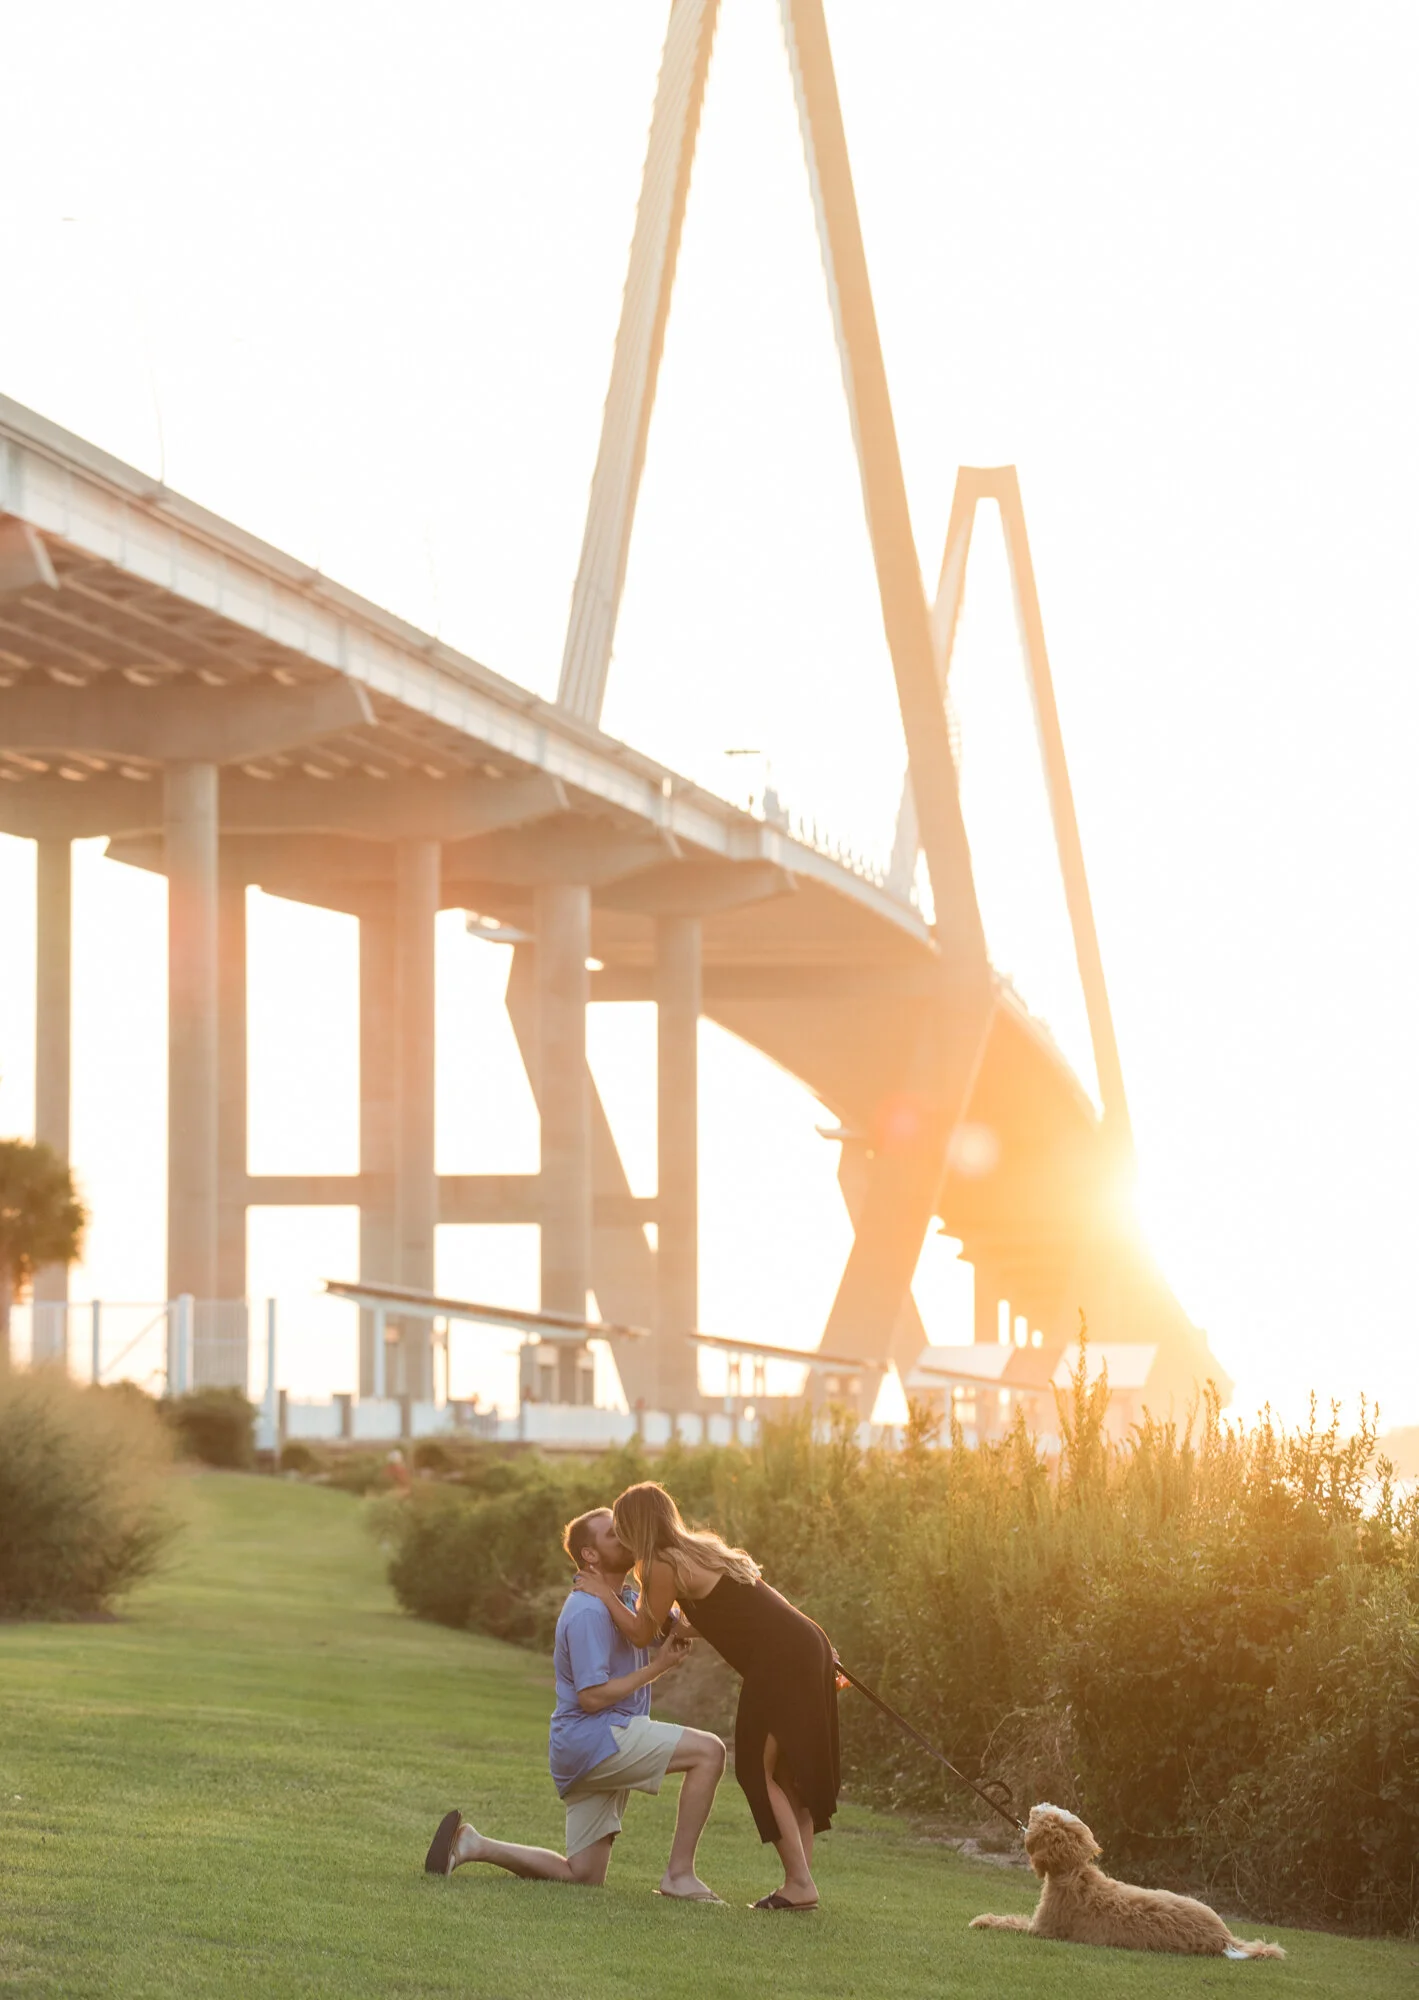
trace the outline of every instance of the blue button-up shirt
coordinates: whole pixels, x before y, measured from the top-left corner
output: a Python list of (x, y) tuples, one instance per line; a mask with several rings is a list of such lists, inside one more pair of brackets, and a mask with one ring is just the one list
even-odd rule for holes
[[(595, 1596), (573, 1591), (568, 1597), (557, 1622), (554, 1655), (557, 1702), (550, 1723), (549, 1760), (552, 1778), (560, 1795), (617, 1750), (611, 1729), (650, 1712), (650, 1687), (645, 1685), (615, 1705), (595, 1713), (584, 1713), (576, 1699), (580, 1692), (632, 1672), (649, 1662), (649, 1650), (630, 1645), (618, 1630), (606, 1606)], [(634, 1592), (627, 1584), (623, 1598), (634, 1609)]]

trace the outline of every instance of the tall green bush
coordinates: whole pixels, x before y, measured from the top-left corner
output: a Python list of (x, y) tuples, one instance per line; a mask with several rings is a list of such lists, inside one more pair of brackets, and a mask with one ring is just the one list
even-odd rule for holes
[[(1213, 1397), (1181, 1424), (1147, 1418), (1121, 1446), (1104, 1431), (1107, 1385), (1088, 1384), (1082, 1361), (1058, 1413), (1062, 1450), (1050, 1461), (1021, 1423), (1003, 1440), (968, 1450), (958, 1434), (935, 1450), (931, 1424), (917, 1417), (903, 1451), (859, 1450), (852, 1425), (815, 1441), (805, 1422), (768, 1427), (757, 1447), (667, 1451), (652, 1467), (688, 1514), (752, 1550), (772, 1582), (823, 1623), (843, 1657), (974, 1774), (1003, 1775), (1022, 1804), (1044, 1796), (1083, 1811), (1118, 1869), (1152, 1882), (1223, 1884), (1270, 1918), (1314, 1916), (1403, 1930), (1419, 1922), (1419, 1502), (1384, 1482), (1369, 1418), (1348, 1438), (1333, 1419), (1290, 1434), (1268, 1420), (1246, 1428), (1224, 1422)], [(499, 1462), (500, 1491), (444, 1485), (384, 1509), (394, 1586), (408, 1609), (515, 1640), (545, 1646), (567, 1579), (556, 1536), (563, 1521), (646, 1472), (634, 1451), (600, 1463)], [(904, 1734), (850, 1693), (842, 1700), (844, 1771), (861, 1796), (929, 1810), (963, 1804)]]
[(157, 1565), (174, 1529), (161, 1488), (170, 1453), (166, 1435), (147, 1398), (123, 1385), (109, 1389), (79, 1387), (56, 1368), (0, 1375), (0, 1617), (75, 1617), (101, 1612)]

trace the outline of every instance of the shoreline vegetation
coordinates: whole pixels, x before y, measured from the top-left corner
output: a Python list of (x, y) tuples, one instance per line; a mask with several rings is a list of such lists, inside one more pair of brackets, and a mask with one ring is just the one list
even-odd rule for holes
[[(823, 1624), (843, 1657), (973, 1776), (1003, 1777), (1021, 1808), (1043, 1797), (1078, 1810), (1103, 1842), (1110, 1871), (1141, 1882), (1195, 1891), (1266, 1921), (1309, 1921), (1353, 1932), (1419, 1936), (1419, 1503), (1378, 1456), (1372, 1416), (1346, 1436), (1335, 1414), (1289, 1431), (1266, 1417), (1248, 1426), (1224, 1421), (1211, 1395), (1182, 1423), (1149, 1418), (1121, 1445), (1105, 1433), (1106, 1383), (1087, 1383), (1082, 1354), (1070, 1391), (1059, 1398), (1060, 1453), (1049, 1460), (1020, 1421), (1003, 1441), (968, 1449), (915, 1412), (905, 1450), (860, 1450), (847, 1420), (816, 1441), (806, 1421), (768, 1427), (756, 1447), (674, 1447), (649, 1462), (633, 1447), (588, 1463), (470, 1449), (401, 1499), (376, 1499), (371, 1510), (399, 1602), (414, 1615), (545, 1651), (567, 1583), (557, 1539), (563, 1521), (646, 1475), (662, 1480), (687, 1514), (751, 1550), (772, 1582)], [(844, 1778), (861, 1801), (969, 1824), (969, 1811), (893, 1724), (849, 1694), (842, 1706)], [(712, 1671), (702, 1671), (694, 1720), (713, 1727), (723, 1703)]]

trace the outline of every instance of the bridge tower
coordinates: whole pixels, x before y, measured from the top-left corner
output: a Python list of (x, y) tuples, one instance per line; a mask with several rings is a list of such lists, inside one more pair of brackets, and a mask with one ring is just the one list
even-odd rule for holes
[[(909, 1359), (924, 1338), (909, 1292), (931, 1219), (946, 1212), (952, 1159), (986, 1063), (999, 1003), (975, 889), (944, 702), (975, 514), (982, 498), (1000, 503), (1051, 809), (1104, 1110), (1093, 1180), (1126, 1181), (1132, 1170), (1128, 1110), (1053, 691), (1017, 478), (1012, 467), (959, 472), (935, 602), (928, 606), (911, 521), (821, 0), (779, 0), (880, 601), (909, 757), (890, 884), (905, 899), (924, 855), (936, 914), (930, 995), (910, 1018), (906, 1063), (893, 1082), (891, 1116), (875, 1115), (865, 1135), (845, 1138), (841, 1177), (855, 1235), (822, 1341), (824, 1351), (863, 1357), (869, 1394), (888, 1358)], [(604, 701), (718, 11), (717, 0), (672, 0), (598, 452), (565, 643), (558, 701), (582, 722), (597, 724)], [(665, 980), (655, 987), (661, 1020), (661, 1228), (656, 1322), (662, 1365), (683, 1393), (694, 1386), (693, 1357), (669, 1358), (696, 1320), (691, 1184), (675, 1161), (672, 1117), (693, 1129), (693, 1069), (668, 1070), (665, 1051), (679, 1033)], [(974, 1241), (978, 1337), (994, 1339), (999, 1300), (1029, 1289), (1012, 1236), (1031, 1231), (1024, 1216), (980, 1227)], [(679, 920), (688, 965), (694, 919)], [(696, 982), (686, 976), (682, 1009), (687, 1017)], [(677, 1089), (678, 1103), (666, 1111), (665, 1088)], [(1078, 1245), (1054, 1256), (1078, 1263)]]

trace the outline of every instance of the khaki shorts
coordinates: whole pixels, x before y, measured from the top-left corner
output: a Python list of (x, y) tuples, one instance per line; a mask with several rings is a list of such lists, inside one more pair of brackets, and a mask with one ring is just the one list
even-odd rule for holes
[(574, 1783), (562, 1796), (566, 1811), (566, 1853), (569, 1858), (607, 1835), (619, 1834), (631, 1790), (656, 1794), (683, 1732), (682, 1726), (638, 1715), (623, 1725), (610, 1725), (617, 1750)]

